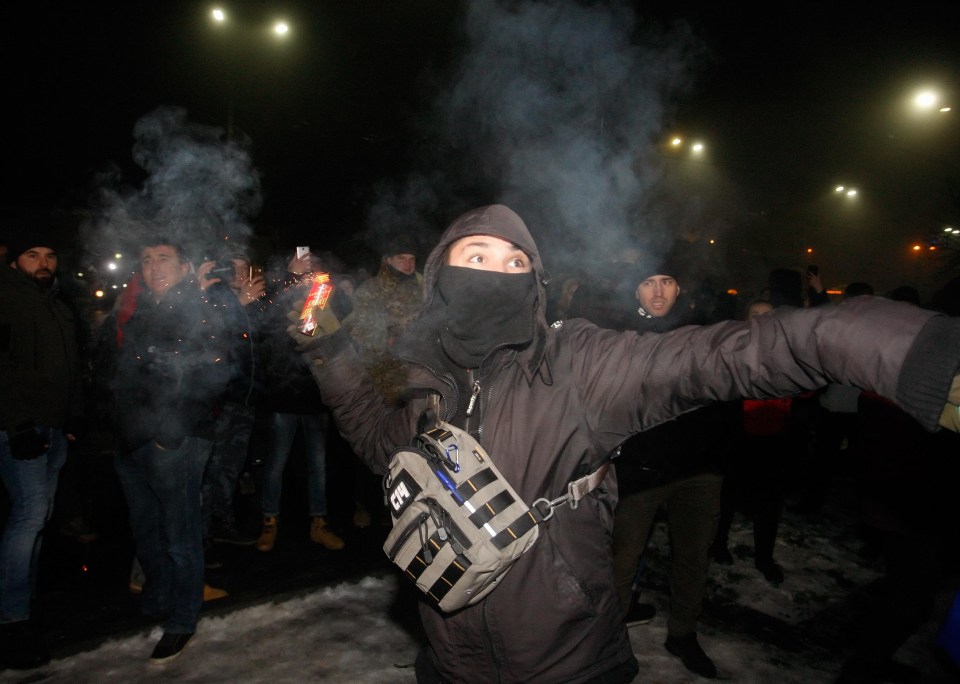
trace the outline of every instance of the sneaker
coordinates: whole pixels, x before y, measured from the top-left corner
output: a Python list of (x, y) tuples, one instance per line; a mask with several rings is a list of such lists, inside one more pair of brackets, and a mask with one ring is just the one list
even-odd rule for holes
[(705, 653), (697, 641), (696, 633), (691, 633), (682, 637), (668, 636), (665, 645), (666, 650), (676, 656), (680, 657), (685, 667), (690, 671), (703, 677), (712, 679), (717, 677), (717, 671), (713, 662)]
[(257, 541), (256, 538), (244, 535), (238, 530), (233, 522), (224, 521), (214, 522), (211, 538), (215, 542), (246, 546), (252, 545)]
[(50, 656), (39, 636), (33, 629), (29, 620), (12, 622), (0, 624), (0, 665), (11, 670), (28, 670), (47, 664), (50, 660)]
[(213, 587), (205, 583), (203, 587), (203, 601), (205, 602), (219, 599), (229, 596), (228, 592), (224, 589)]
[(322, 545), (329, 550), (340, 550), (344, 548), (345, 542), (328, 527), (324, 517), (315, 515), (312, 519), (310, 534), (311, 541)]
[(255, 543), (255, 548), (260, 551), (267, 552), (273, 549), (276, 541), (278, 522), (277, 517), (273, 516), (269, 516), (263, 518), (263, 527), (260, 535)]
[(656, 610), (655, 606), (651, 604), (634, 602), (632, 605), (625, 618), (625, 622), (628, 627), (636, 625), (646, 624), (652, 621), (656, 614)]
[(168, 662), (178, 657), (193, 635), (194, 634), (172, 633), (165, 632), (155, 647), (150, 657), (151, 664), (160, 664)]

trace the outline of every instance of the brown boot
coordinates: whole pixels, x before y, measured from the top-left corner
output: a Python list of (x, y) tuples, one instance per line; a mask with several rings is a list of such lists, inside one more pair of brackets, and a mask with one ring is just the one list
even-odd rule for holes
[(228, 592), (223, 589), (214, 587), (205, 583), (203, 587), (203, 601), (205, 602), (219, 599), (228, 596)]
[(274, 547), (276, 539), (278, 522), (277, 517), (273, 516), (264, 517), (262, 531), (255, 543), (255, 548), (260, 551), (266, 552), (271, 551)]
[(340, 550), (344, 548), (345, 542), (328, 527), (324, 517), (316, 516), (312, 518), (310, 535), (311, 541), (322, 545), (329, 550)]

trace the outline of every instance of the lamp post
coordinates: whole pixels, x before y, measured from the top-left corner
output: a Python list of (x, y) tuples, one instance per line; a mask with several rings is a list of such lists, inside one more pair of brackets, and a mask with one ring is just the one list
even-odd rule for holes
[[(224, 47), (224, 57), (227, 86), (227, 141), (234, 141), (234, 94), (236, 85), (234, 71), (235, 67), (232, 58), (232, 49), (236, 44), (235, 34), (240, 31), (244, 31), (252, 36), (259, 32), (247, 30), (231, 21), (231, 16), (223, 6), (215, 6), (210, 11), (210, 19), (216, 30), (225, 34), (224, 41), (231, 40), (231, 44)], [(288, 38), (291, 30), (290, 25), (282, 19), (277, 19), (270, 25), (269, 32), (275, 39), (283, 40)], [(251, 40), (247, 36), (243, 36), (244, 40)], [(227, 37), (228, 32), (231, 36)]]

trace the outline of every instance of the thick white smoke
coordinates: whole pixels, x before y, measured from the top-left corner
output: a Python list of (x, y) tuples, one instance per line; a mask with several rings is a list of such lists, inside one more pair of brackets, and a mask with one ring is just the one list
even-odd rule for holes
[(566, 261), (605, 257), (642, 237), (647, 244), (669, 245), (669, 204), (656, 201), (663, 173), (662, 158), (657, 149), (673, 101), (689, 84), (702, 49), (684, 24), (668, 27), (639, 20), (628, 5), (619, 2), (521, 1), (477, 0), (468, 4), (465, 17), (466, 49), (445, 90), (435, 98), (432, 114), (421, 121), (424, 152), (420, 178), (428, 177), (449, 217), (470, 206), (499, 200), (517, 210), (533, 229), (549, 266), (563, 269)]
[(95, 205), (83, 232), (86, 248), (91, 255), (109, 254), (118, 251), (133, 255), (148, 233), (159, 233), (181, 244), (193, 261), (214, 256), (225, 250), (244, 250), (252, 234), (250, 222), (261, 208), (262, 201), (259, 176), (247, 151), (234, 142), (225, 140), (222, 129), (190, 122), (184, 109), (173, 107), (162, 107), (140, 118), (134, 126), (133, 160), (146, 174), (139, 186), (106, 182), (96, 189)]

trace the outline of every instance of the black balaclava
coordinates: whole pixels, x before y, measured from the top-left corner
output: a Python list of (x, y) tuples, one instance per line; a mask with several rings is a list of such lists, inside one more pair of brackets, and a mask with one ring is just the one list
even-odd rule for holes
[(440, 340), (445, 353), (462, 368), (477, 368), (490, 351), (503, 346), (524, 346), (533, 339), (533, 309), (537, 291), (534, 273), (510, 274), (442, 264), (439, 270), (437, 285), (438, 303), (442, 303), (446, 323), (439, 330)]

